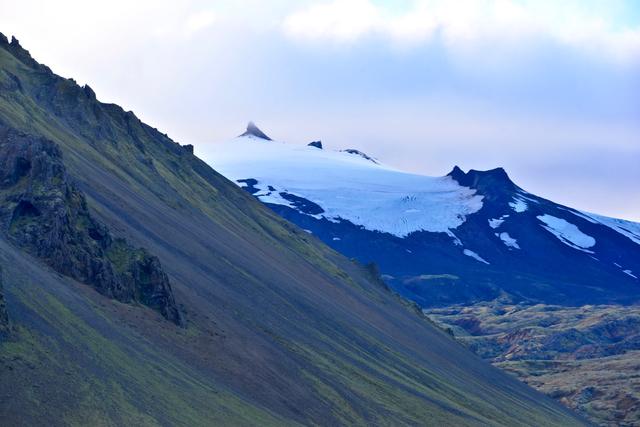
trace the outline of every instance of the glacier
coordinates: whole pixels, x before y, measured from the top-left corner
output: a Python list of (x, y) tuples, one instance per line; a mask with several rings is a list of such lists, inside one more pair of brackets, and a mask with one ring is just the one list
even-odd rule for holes
[(441, 232), (449, 234), (463, 223), (466, 217), (482, 209), (482, 197), (474, 190), (460, 185), (450, 177), (433, 177), (408, 173), (386, 166), (356, 150), (334, 151), (303, 145), (298, 145), (263, 139), (250, 135), (244, 135), (213, 147), (208, 154), (207, 162), (224, 175), (234, 181), (251, 179), (257, 181), (253, 185), (258, 192), (253, 194), (263, 202), (295, 207), (282, 193), (306, 199), (320, 206), (324, 212), (314, 215), (335, 222), (345, 220), (369, 230), (389, 233), (402, 238), (415, 231)]

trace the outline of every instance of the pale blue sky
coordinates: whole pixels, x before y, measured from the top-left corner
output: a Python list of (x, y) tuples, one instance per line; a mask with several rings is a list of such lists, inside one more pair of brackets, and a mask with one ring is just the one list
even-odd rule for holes
[(34, 56), (60, 74), (91, 85), (103, 102), (116, 102), (182, 143), (194, 143), (197, 153), (240, 133), (246, 121), (253, 120), (275, 138), (298, 144), (321, 138), (329, 148), (357, 147), (397, 167), (432, 175), (446, 174), (456, 163), (465, 169), (504, 166), (515, 181), (527, 190), (577, 208), (640, 221), (640, 3), (636, 1), (399, 0), (259, 1), (113, 1), (109, 2), (0, 0), (0, 32), (18, 37)]

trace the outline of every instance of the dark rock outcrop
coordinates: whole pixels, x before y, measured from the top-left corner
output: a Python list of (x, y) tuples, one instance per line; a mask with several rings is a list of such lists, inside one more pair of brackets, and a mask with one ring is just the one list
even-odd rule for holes
[(378, 164), (378, 162), (375, 158), (371, 157), (363, 152), (359, 150), (355, 149), (345, 149), (340, 151), (350, 154), (359, 156), (374, 163)]
[(481, 194), (491, 200), (500, 200), (506, 197), (510, 200), (513, 194), (518, 190), (523, 191), (510, 178), (504, 169), (500, 167), (490, 170), (484, 171), (480, 171), (472, 169), (466, 173), (456, 165), (451, 172), (446, 176), (449, 176), (459, 183), (460, 185), (476, 189)]
[(10, 42), (4, 34), (0, 33), (0, 47), (4, 48), (11, 53), (14, 57), (18, 59), (26, 65), (34, 68), (41, 69), (47, 69), (49, 68), (40, 64), (35, 61), (27, 50), (22, 47), (17, 39), (12, 35)]
[(135, 249), (123, 239), (114, 239), (105, 225), (98, 222), (90, 215), (84, 195), (70, 181), (63, 163), (61, 151), (54, 143), (45, 139), (33, 137), (0, 125), (0, 230), (14, 244), (40, 259), (60, 273), (92, 286), (101, 294), (125, 303), (138, 302), (159, 312), (167, 319), (177, 324), (182, 324), (182, 318), (176, 305), (169, 281), (160, 264), (159, 260), (142, 249)]
[(322, 142), (320, 141), (313, 141), (306, 145), (320, 149), (323, 149)]
[(318, 215), (324, 213), (324, 209), (314, 202), (304, 198), (285, 192), (280, 192), (279, 195), (284, 199), (290, 202), (297, 210), (306, 214), (313, 215)]
[(266, 140), (271, 141), (272, 139), (259, 129), (253, 122), (249, 122), (247, 126), (246, 131), (242, 134), (239, 136), (251, 136)]

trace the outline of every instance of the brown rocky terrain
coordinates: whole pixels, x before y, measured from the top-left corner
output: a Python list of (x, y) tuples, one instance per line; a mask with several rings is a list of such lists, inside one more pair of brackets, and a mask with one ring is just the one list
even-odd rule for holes
[(584, 415), (599, 425), (614, 426), (635, 426), (640, 424), (640, 307), (610, 305), (566, 307), (539, 304), (535, 305), (512, 304), (507, 301), (496, 300), (467, 307), (459, 306), (428, 310), (429, 316), (477, 354), (503, 369), (516, 375), (523, 381)]

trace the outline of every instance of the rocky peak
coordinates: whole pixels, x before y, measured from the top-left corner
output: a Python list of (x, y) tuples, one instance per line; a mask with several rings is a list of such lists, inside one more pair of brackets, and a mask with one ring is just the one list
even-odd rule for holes
[(87, 84), (85, 84), (82, 88), (87, 97), (93, 100), (96, 100), (96, 95), (93, 89)]
[(90, 213), (84, 196), (69, 179), (64, 166), (61, 152), (55, 143), (0, 126), (0, 233), (4, 234), (10, 242), (41, 260), (59, 273), (91, 286), (103, 295), (125, 303), (140, 303), (160, 312), (165, 318), (179, 325), (184, 323), (177, 307), (169, 281), (157, 258), (149, 254), (146, 250), (134, 248), (123, 239), (114, 239), (107, 227), (95, 220)]
[(449, 176), (461, 184), (466, 178), (466, 174), (465, 173), (459, 166), (455, 165), (452, 171), (447, 174), (447, 176)]
[(451, 177), (461, 185), (476, 189), (482, 194), (486, 196), (494, 196), (507, 194), (509, 195), (520, 188), (510, 179), (510, 178), (504, 169), (500, 167), (491, 170), (481, 171), (471, 169), (466, 173), (456, 165), (451, 172), (446, 175)]
[(34, 68), (37, 68), (41, 67), (39, 63), (33, 59), (29, 52), (21, 46), (18, 40), (15, 36), (12, 36), (10, 42), (4, 34), (0, 33), (0, 47), (4, 48), (14, 55), (18, 59), (24, 64)]
[(323, 149), (322, 142), (320, 141), (314, 141), (307, 144), (307, 145), (311, 147), (314, 147), (319, 149)]
[(254, 122), (250, 121), (247, 126), (246, 131), (242, 134), (239, 136), (249, 136), (265, 140), (271, 141), (272, 139), (268, 136), (255, 125)]

